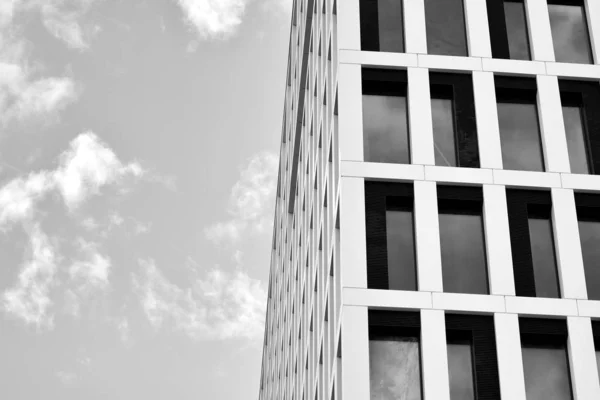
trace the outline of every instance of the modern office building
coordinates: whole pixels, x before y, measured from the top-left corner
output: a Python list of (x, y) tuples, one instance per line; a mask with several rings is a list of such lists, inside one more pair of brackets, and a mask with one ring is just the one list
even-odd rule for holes
[(293, 7), (269, 287), (259, 400), (600, 400), (599, 367), (600, 345), (600, 0), (296, 0)]

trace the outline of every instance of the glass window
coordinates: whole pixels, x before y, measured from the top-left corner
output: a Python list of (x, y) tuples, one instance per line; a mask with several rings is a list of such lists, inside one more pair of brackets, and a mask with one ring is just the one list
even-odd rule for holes
[(584, 265), (588, 299), (595, 300), (600, 300), (600, 221), (579, 221), (579, 231)]
[(504, 7), (506, 28), (508, 39), (510, 59), (529, 60), (531, 59), (530, 51), (524, 2), (517, 0), (512, 1), (508, 0), (504, 0)]
[(522, 350), (523, 363), (526, 389), (526, 396), (527, 400), (572, 400), (571, 394), (568, 362), (566, 349), (564, 345), (560, 346), (535, 346), (523, 345)]
[(474, 400), (473, 368), (472, 363), (472, 346), (469, 340), (457, 341), (453, 340), (448, 342), (447, 347), (449, 373), (450, 393), (450, 400)]
[(386, 213), (387, 247), (388, 269), (389, 289), (396, 290), (417, 290), (417, 283), (415, 263), (413, 222), (413, 216), (411, 211), (389, 210)]
[(402, 11), (402, 0), (378, 0), (378, 13), (379, 39), (380, 51), (389, 52), (404, 52), (403, 12)]
[(372, 162), (401, 163), (410, 163), (408, 134), (407, 111), (406, 97), (396, 96), (363, 95), (363, 117), (365, 161)]
[(418, 400), (422, 398), (421, 391), (419, 342), (417, 337), (389, 337), (369, 341), (370, 391), (372, 400)]
[(431, 100), (435, 155), (435, 164), (441, 166), (457, 166), (457, 161), (455, 143), (455, 129), (453, 105), (452, 99), (446, 98), (432, 98)]
[(540, 297), (559, 298), (559, 289), (554, 244), (552, 225), (550, 218), (542, 218), (530, 216), (528, 220), (530, 237), (536, 296)]
[(582, 109), (577, 106), (563, 106), (562, 108), (568, 148), (571, 170), (572, 173), (585, 174), (589, 174), (589, 168), (586, 149), (585, 138), (582, 115)]
[(498, 110), (500, 132), (503, 163), (504, 169), (536, 171), (544, 171), (544, 163), (542, 153), (541, 143), (538, 119), (537, 107), (535, 103), (520, 103), (498, 102), (497, 106)]
[(595, 352), (596, 356), (597, 368), (599, 372), (599, 376), (600, 374), (600, 351), (597, 351)]
[(439, 222), (443, 275), (444, 292), (484, 294), (488, 293), (485, 247), (483, 233), (483, 226), (481, 214), (453, 213), (441, 211), (439, 215)]
[(442, 55), (467, 56), (467, 47), (464, 12), (463, 5), (463, 0), (425, 0), (426, 26), (428, 53)]
[(578, 5), (548, 4), (551, 27), (556, 61), (560, 62), (583, 63), (592, 64), (592, 57), (588, 31), (584, 9), (582, 5)]

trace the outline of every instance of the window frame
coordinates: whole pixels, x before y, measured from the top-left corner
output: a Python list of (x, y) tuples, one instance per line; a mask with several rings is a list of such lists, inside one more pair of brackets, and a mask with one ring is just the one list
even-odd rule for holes
[(455, 338), (460, 339), (469, 338), (471, 342), (472, 350), (473, 385), (474, 389), (474, 398), (480, 400), (501, 400), (495, 329), (494, 318), (490, 315), (472, 315), (447, 313), (445, 316), (445, 325), (447, 342)]
[(600, 112), (600, 83), (597, 81), (578, 81), (566, 79), (559, 79), (559, 87), (562, 106), (568, 106), (573, 105), (581, 107), (582, 111), (582, 124), (589, 171), (590, 175), (600, 175)]
[[(372, 289), (378, 289), (389, 290), (386, 217), (386, 210), (396, 207), (412, 211), (414, 220), (414, 188), (412, 184), (405, 183), (365, 181), (366, 238), (367, 256), (367, 288)], [(414, 252), (416, 285), (417, 291), (419, 287), (418, 276), (418, 264), (416, 250), (416, 236), (413, 225), (413, 242), (415, 246)]]
[[(510, 47), (508, 33), (508, 28), (506, 22), (506, 14), (504, 5), (507, 0), (486, 0), (487, 11), (492, 53), (492, 57), (502, 59), (511, 59), (510, 54)], [(530, 22), (528, 16), (525, 0), (508, 0), (517, 3), (522, 3), (524, 7), (527, 38), (530, 57), (531, 61), (533, 57)]]
[[(529, 217), (531, 209), (547, 209), (552, 207), (551, 193), (548, 191), (536, 190), (506, 189), (509, 224), (509, 228), (515, 285), (516, 295), (526, 297), (536, 297), (534, 268), (532, 254), (529, 226)], [(558, 275), (559, 269), (556, 247), (556, 238), (553, 232), (553, 240), (557, 270), (557, 277), (559, 293), (559, 298), (562, 298), (562, 289)], [(533, 214), (538, 214), (534, 210)]]
[(478, 141), (477, 127), (472, 75), (470, 74), (431, 72), (429, 73), (430, 87), (430, 99), (437, 98), (447, 98), (451, 96), (453, 107), (455, 154), (457, 162), (457, 167), (476, 168), (480, 168), (480, 163)]

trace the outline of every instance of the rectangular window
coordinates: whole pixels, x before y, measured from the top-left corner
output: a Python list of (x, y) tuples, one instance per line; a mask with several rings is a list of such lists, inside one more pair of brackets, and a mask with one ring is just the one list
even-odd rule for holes
[(450, 395), (450, 400), (474, 400), (473, 368), (472, 357), (472, 345), (470, 339), (449, 339), (447, 343), (447, 349), (449, 373)]
[(403, 399), (418, 400), (422, 398), (421, 391), (420, 366), (419, 336), (388, 336), (369, 340), (370, 389), (371, 399)]
[(428, 54), (462, 56), (468, 56), (463, 0), (425, 0), (426, 28)]
[(526, 16), (524, 0), (504, 0), (504, 11), (510, 59), (525, 60), (531, 60)]
[(417, 283), (414, 244), (414, 235), (413, 214), (411, 209), (395, 207), (386, 211), (387, 248), (389, 289), (394, 290), (417, 290)]
[(575, 199), (577, 210), (577, 214), (580, 240), (583, 259), (588, 300), (600, 300), (600, 195), (587, 193), (575, 193)]
[(562, 109), (565, 129), (567, 140), (567, 144), (570, 162), (571, 173), (580, 174), (589, 174), (590, 169), (588, 164), (587, 155), (586, 136), (584, 131), (583, 116), (583, 109), (579, 106), (563, 106)]
[(594, 341), (596, 360), (597, 368), (599, 376), (600, 378), (600, 321), (592, 321), (592, 329)]
[(482, 215), (482, 197), (481, 189), (476, 188), (439, 187), (438, 192), (439, 223), (444, 292), (484, 294), (488, 294), (488, 283), (485, 244)]
[[(502, 78), (496, 77), (496, 91), (503, 164), (504, 169), (534, 171), (544, 171), (544, 161), (542, 151), (535, 85), (535, 81), (532, 82), (528, 79)], [(507, 83), (511, 86), (520, 84), (519, 81), (529, 86), (533, 85), (533, 89), (506, 88), (501, 86)]]
[(435, 164), (441, 166), (479, 168), (479, 154), (472, 79), (471, 74), (455, 74), (435, 72), (429, 72), (430, 82), (432, 120), (434, 143)]
[(361, 41), (362, 50), (369, 51), (398, 52), (404, 52), (404, 35), (403, 12), (403, 0), (360, 0), (361, 30)]
[(531, 246), (532, 259), (534, 272), (535, 288), (537, 297), (541, 297), (556, 298), (560, 297), (555, 254), (552, 224), (550, 216), (542, 214), (534, 213), (530, 212), (528, 221)]
[(583, 1), (579, 0), (574, 1), (570, 0), (548, 0), (548, 7), (556, 62), (592, 64), (592, 56), (589, 35)]

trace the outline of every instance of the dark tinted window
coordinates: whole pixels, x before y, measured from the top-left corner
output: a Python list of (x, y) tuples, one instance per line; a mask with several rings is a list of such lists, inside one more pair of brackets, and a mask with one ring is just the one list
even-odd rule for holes
[(404, 52), (403, 12), (402, 9), (402, 0), (378, 0), (378, 12), (379, 34), (379, 39), (380, 51), (391, 52)]
[(592, 63), (592, 57), (585, 13), (583, 6), (576, 5), (548, 4), (556, 62), (561, 62), (584, 63)]
[(550, 218), (536, 217), (529, 216), (529, 228), (532, 258), (534, 271), (535, 291), (537, 297), (542, 297), (559, 298), (559, 289), (552, 226)]
[(457, 166), (456, 148), (455, 141), (455, 129), (453, 103), (452, 98), (432, 98), (431, 101), (434, 139), (435, 157), (435, 161), (436, 165), (445, 166)]
[(465, 26), (465, 21), (463, 5), (463, 0), (425, 0), (426, 24), (428, 54), (467, 56), (467, 46)]
[(488, 292), (485, 247), (481, 211), (463, 210), (448, 208), (440, 204), (439, 222), (443, 273), (443, 286), (445, 292), (487, 294)]
[(413, 216), (411, 211), (391, 210), (386, 210), (387, 245), (388, 269), (389, 289), (398, 290), (417, 290), (417, 284), (415, 264), (414, 241)]
[(371, 399), (382, 400), (394, 400), (398, 399), (417, 400), (422, 399), (421, 392), (420, 363), (419, 341), (417, 337), (401, 337), (395, 336), (370, 341), (369, 345), (370, 387)]
[(395, 96), (363, 95), (363, 116), (365, 161), (372, 162), (403, 163), (410, 163), (407, 116), (407, 108), (406, 97)]
[(567, 353), (565, 346), (557, 345), (539, 346), (523, 345), (522, 352), (526, 389), (526, 396), (527, 400), (571, 400), (570, 380)]
[(458, 340), (449, 340), (447, 345), (450, 391), (450, 400), (474, 400), (473, 366), (472, 365), (472, 346), (470, 341), (466, 340), (456, 341)]
[(504, 102), (499, 99), (498, 106), (498, 111), (502, 153), (504, 169), (536, 171), (544, 171), (544, 166), (541, 144), (537, 108), (536, 103), (518, 102)]
[(600, 300), (600, 221), (583, 221), (579, 220), (579, 229), (585, 273), (588, 298), (594, 300)]
[(508, 1), (504, 0), (504, 6), (506, 29), (508, 39), (510, 59), (531, 60), (529, 45), (525, 8), (523, 1)]
[(577, 106), (563, 106), (563, 115), (566, 134), (571, 170), (572, 173), (585, 174), (589, 174), (589, 168), (587, 156), (585, 135), (584, 130), (581, 107)]

